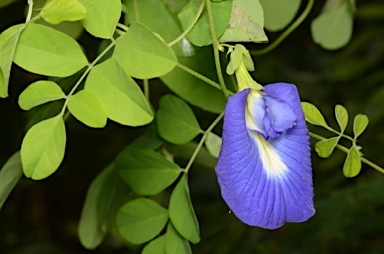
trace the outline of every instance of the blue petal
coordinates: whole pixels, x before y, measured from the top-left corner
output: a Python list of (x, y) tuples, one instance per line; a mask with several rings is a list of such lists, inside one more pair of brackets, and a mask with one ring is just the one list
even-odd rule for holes
[[(295, 125), (284, 132), (276, 139), (270, 139), (266, 140), (262, 134), (247, 128), (246, 112), (247, 108), (247, 100), (250, 89), (244, 90), (230, 97), (226, 105), (223, 130), (223, 142), (218, 162), (215, 168), (223, 197), (230, 208), (239, 219), (249, 225), (272, 229), (280, 227), (286, 222), (300, 222), (308, 220), (315, 212), (313, 200), (312, 174), (310, 156), (309, 136), (296, 87), (290, 84), (281, 83), (264, 86), (265, 94), (283, 101), (289, 105), (297, 119)], [(263, 116), (263, 113), (252, 113), (256, 117)], [(261, 122), (257, 118), (254, 122)]]

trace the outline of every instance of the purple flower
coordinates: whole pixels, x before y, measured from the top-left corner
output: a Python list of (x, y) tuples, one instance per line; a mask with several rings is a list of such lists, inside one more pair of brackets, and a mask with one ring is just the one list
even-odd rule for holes
[(230, 97), (225, 109), (223, 132), (223, 141), (217, 165), (215, 169), (221, 189), (222, 196), (230, 208), (238, 218), (248, 225), (271, 229), (279, 228), (286, 222), (302, 222), (308, 220), (314, 213), (312, 174), (310, 154), (309, 133), (305, 121), (297, 89), (294, 85), (285, 83), (277, 83), (265, 86), (263, 90), (244, 89)]

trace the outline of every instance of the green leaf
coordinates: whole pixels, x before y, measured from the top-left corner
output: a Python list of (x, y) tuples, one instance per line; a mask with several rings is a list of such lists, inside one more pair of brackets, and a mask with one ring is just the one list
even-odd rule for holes
[(169, 206), (169, 215), (173, 225), (180, 234), (186, 239), (195, 244), (200, 241), (199, 230), (199, 225), (195, 214), (193, 208), (190, 197), (188, 184), (187, 181), (187, 176), (183, 175), (173, 191), (171, 195)]
[(160, 236), (148, 243), (143, 249), (141, 253), (144, 254), (166, 254), (165, 249), (165, 236), (163, 235), (161, 236)]
[(20, 36), (16, 51), (15, 53), (14, 62), (22, 68), (33, 73), (50, 76), (65, 77), (73, 74), (87, 65), (87, 60), (78, 43), (74, 39), (63, 33), (42, 25), (30, 23), (25, 29)]
[(22, 168), (21, 161), (20, 152), (18, 151), (10, 157), (0, 170), (0, 211), (9, 195), (15, 186), (22, 176), (23, 171)]
[(306, 102), (302, 102), (301, 104), (302, 106), (306, 121), (314, 125), (322, 126), (326, 128), (329, 127), (326, 122), (323, 116), (319, 110), (318, 111), (317, 107), (310, 103)]
[[(209, 28), (209, 22), (208, 13), (206, 9), (205, 9), (200, 17), (198, 21), (193, 28), (187, 35), (188, 40), (195, 45), (200, 47), (209, 45), (212, 43), (211, 36)], [(231, 1), (221, 1), (217, 2), (211, 2), (211, 3), (216, 34), (219, 38), (223, 34), (227, 27), (231, 16), (232, 5)], [(200, 5), (202, 1), (195, 0), (191, 0), (182, 10), (178, 16), (184, 30), (190, 26), (194, 20)]]
[(166, 253), (191, 254), (192, 254), (192, 251), (189, 242), (180, 235), (172, 224), (173, 223), (169, 222), (167, 227), (167, 231), (165, 237), (165, 247)]
[(175, 96), (171, 95), (164, 95), (160, 101), (160, 106), (156, 118), (159, 132), (160, 136), (169, 142), (177, 144), (182, 144), (190, 142), (194, 138), (200, 133), (200, 127), (198, 122), (193, 112), (187, 103)]
[(259, 0), (233, 0), (232, 3), (233, 4), (231, 16), (230, 21), (226, 30), (222, 37), (218, 40), (221, 42), (253, 42), (258, 43), (263, 42), (267, 42), (268, 40), (263, 28), (264, 26), (264, 12)]
[(205, 145), (208, 151), (213, 157), (218, 158), (221, 149), (222, 139), (217, 135), (211, 132), (209, 132), (205, 141)]
[(362, 134), (367, 127), (369, 122), (369, 120), (367, 116), (363, 114), (357, 114), (354, 119), (353, 130), (355, 138), (355, 139)]
[(86, 17), (86, 10), (82, 4), (77, 0), (49, 0), (46, 4), (42, 10), (41, 15), (43, 19), (52, 24), (58, 24), (64, 21), (75, 21), (80, 20)]
[(18, 101), (20, 107), (24, 110), (29, 110), (34, 107), (48, 102), (57, 100), (65, 98), (66, 96), (59, 85), (52, 81), (45, 80), (41, 80), (33, 83), (28, 86), (20, 95)]
[(264, 12), (265, 21), (264, 25), (267, 30), (274, 32), (281, 30), (287, 26), (293, 19), (297, 13), (300, 7), (301, 0), (292, 0), (288, 1), (284, 0), (259, 0), (263, 8)]
[(147, 124), (153, 120), (153, 114), (149, 104), (139, 87), (133, 79), (129, 77), (116, 61), (112, 59), (108, 59), (102, 63), (95, 66), (91, 71), (86, 81), (85, 89), (94, 92), (104, 106), (106, 110), (108, 118), (123, 125), (134, 126), (139, 126)]
[(2, 0), (0, 3), (0, 8), (3, 8), (19, 0)]
[(118, 40), (114, 51), (113, 56), (128, 74), (129, 75), (141, 79), (146, 79), (158, 77), (164, 75), (172, 70), (176, 66), (177, 60), (175, 53), (173, 51), (164, 41), (143, 25), (135, 22), (130, 27), (126, 33)]
[(101, 0), (78, 0), (85, 8), (87, 14), (85, 18), (81, 20), (84, 27), (89, 33), (96, 37), (108, 39), (112, 38), (121, 15), (121, 0), (107, 0), (109, 1)]
[(108, 216), (113, 198), (115, 194), (115, 185), (116, 175), (113, 164), (111, 164), (97, 175), (97, 176), (92, 182), (88, 189), (78, 226), (78, 235), (82, 246), (88, 249), (94, 249), (99, 246), (107, 233), (108, 223)]
[(172, 163), (156, 152), (151, 150), (144, 150), (127, 147), (116, 157), (116, 165), (122, 178), (129, 184), (133, 191), (140, 195), (155, 195), (161, 192), (173, 183), (177, 178), (182, 170), (181, 170), (177, 164)]
[[(188, 102), (193, 105), (213, 113), (221, 113), (224, 109), (226, 101), (221, 90), (215, 88), (185, 71), (179, 68), (175, 68), (169, 73), (161, 77), (161, 79), (169, 89)], [(200, 50), (192, 57), (180, 57), (179, 62), (184, 65), (205, 76), (214, 81), (217, 80), (217, 77), (214, 65), (212, 48), (206, 47)]]
[(148, 125), (143, 135), (137, 138), (129, 144), (129, 147), (138, 149), (155, 150), (159, 149), (163, 142), (158, 133), (156, 124), (155, 120)]
[(21, 25), (15, 25), (2, 32), (0, 35), (0, 98), (4, 98), (8, 96), (8, 86), (10, 75), (11, 68), (19, 37), (21, 32), (24, 30), (25, 26)]
[(23, 169), (25, 176), (34, 180), (39, 180), (47, 177), (54, 173), (60, 165), (64, 157), (66, 140), (66, 135), (64, 121), (61, 115), (59, 115), (52, 118), (40, 122), (29, 129), (22, 142), (21, 149), (21, 154)]
[(348, 123), (348, 112), (344, 106), (340, 105), (336, 105), (335, 110), (335, 115), (338, 123), (340, 127), (341, 132), (345, 132), (344, 131)]
[[(172, 15), (166, 4), (166, 1), (162, 1), (144, 0), (136, 1), (126, 0), (124, 2), (127, 8), (128, 13), (126, 16), (127, 23), (138, 22), (142, 23), (152, 31), (160, 35), (166, 42), (170, 42), (177, 38), (183, 31), (182, 30), (179, 23), (179, 20)], [(194, 49), (188, 40), (184, 39), (172, 47), (176, 54), (182, 56), (189, 56), (194, 54)], [(179, 0), (177, 4), (182, 4)], [(137, 8), (134, 6), (137, 5)]]
[(152, 200), (147, 198), (139, 198), (125, 204), (119, 209), (116, 220), (119, 232), (124, 239), (133, 244), (141, 244), (149, 241), (159, 234), (166, 224), (168, 220), (168, 211)]
[(330, 50), (335, 50), (340, 48), (346, 45), (350, 40), (352, 36), (353, 26), (353, 12), (351, 4), (347, 1), (343, 0), (340, 5), (336, 6), (331, 9), (327, 9), (322, 12), (317, 18), (312, 21), (311, 26), (311, 32), (313, 40), (318, 44), (324, 48)]
[(72, 115), (85, 124), (91, 127), (96, 128), (102, 128), (106, 126), (107, 120), (107, 114), (105, 109), (103, 105), (96, 95), (92, 91), (88, 90), (82, 90), (72, 96), (68, 98), (68, 108)]
[(320, 141), (315, 144), (315, 149), (318, 155), (323, 158), (328, 158), (332, 153), (338, 142), (340, 138), (341, 137), (336, 137), (332, 138), (323, 140)]
[(346, 160), (343, 167), (343, 172), (346, 178), (347, 177), (354, 177), (358, 175), (361, 169), (361, 161), (360, 157), (359, 152), (356, 147), (357, 146), (352, 146), (348, 153)]

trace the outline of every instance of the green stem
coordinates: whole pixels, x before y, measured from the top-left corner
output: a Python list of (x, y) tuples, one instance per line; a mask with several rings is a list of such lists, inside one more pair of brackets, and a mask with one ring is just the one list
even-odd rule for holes
[(140, 17), (139, 8), (137, 0), (133, 0), (134, 11), (135, 15), (136, 21), (140, 22)]
[(168, 43), (169, 48), (184, 38), (193, 28), (198, 21), (204, 9), (205, 4), (204, 0), (200, 5), (200, 6), (196, 15), (193, 21), (187, 29), (179, 36), (174, 40), (172, 42)]
[(329, 131), (334, 133), (351, 141), (351, 142), (355, 142), (355, 140), (349, 136), (346, 135), (338, 131), (333, 129), (334, 128), (324, 126), (323, 127)]
[(26, 22), (24, 23), (28, 23), (32, 17), (33, 7), (33, 0), (28, 0), (28, 7), (29, 5), (28, 9), (28, 13), (26, 18)]
[(128, 29), (128, 27), (126, 25), (119, 23), (118, 22), (117, 27), (118, 27), (124, 30), (125, 31), (129, 30)]
[(196, 158), (196, 157), (205, 141), (208, 135), (213, 129), (220, 121), (223, 117), (224, 116), (224, 112), (222, 112), (212, 123), (206, 130), (203, 135), (203, 136), (200, 141), (190, 159), (184, 171), (185, 174), (187, 174), (193, 163)]
[(109, 50), (115, 46), (120, 37), (119, 36), (116, 40), (112, 40), (112, 43), (106, 48), (104, 50), (91, 64), (89, 64), (87, 68), (80, 78), (74, 86), (66, 97), (66, 100), (63, 106), (62, 110), (60, 114), (63, 116), (64, 116), (65, 110), (66, 110), (69, 98), (72, 96), (77, 89), (78, 87), (88, 74), (98, 62)]
[(218, 78), (221, 89), (223, 92), (226, 99), (228, 99), (230, 95), (225, 85), (225, 83), (221, 69), (221, 66), (219, 54), (219, 42), (218, 42), (216, 33), (215, 28), (213, 13), (211, 4), (210, 0), (206, 0), (206, 7), (208, 15), (209, 22), (209, 26), (211, 37), (213, 47), (215, 64)]
[(303, 12), (302, 13), (285, 31), (271, 44), (265, 48), (260, 50), (251, 50), (250, 53), (254, 55), (260, 55), (265, 54), (271, 51), (275, 48), (289, 35), (304, 21), (310, 12), (313, 6), (314, 2), (314, 0), (308, 0), (307, 5)]
[(176, 66), (188, 73), (203, 81), (219, 90), (221, 90), (221, 89), (220, 85), (201, 74), (178, 62)]
[[(384, 169), (372, 162), (363, 157), (360, 157), (361, 161), (378, 171), (384, 174)], [(310, 135), (311, 137), (321, 141), (327, 139), (321, 136), (310, 132)], [(337, 148), (342, 151), (348, 154), (349, 150), (349, 149), (341, 145), (337, 144), (336, 147)]]

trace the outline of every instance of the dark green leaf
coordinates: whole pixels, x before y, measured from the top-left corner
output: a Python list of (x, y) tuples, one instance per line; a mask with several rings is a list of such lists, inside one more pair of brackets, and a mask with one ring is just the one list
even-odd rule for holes
[[(161, 79), (169, 89), (188, 102), (193, 105), (208, 111), (215, 113), (221, 113), (224, 109), (226, 101), (221, 91), (213, 87), (201, 80), (179, 68), (176, 68), (166, 75), (161, 77)], [(180, 57), (178, 62), (215, 81), (217, 77), (215, 70), (213, 58), (213, 53), (211, 48), (205, 47), (197, 52), (193, 57)]]
[(94, 249), (99, 246), (107, 233), (108, 223), (107, 218), (115, 191), (116, 172), (114, 170), (114, 166), (112, 163), (100, 173), (92, 182), (87, 192), (86, 198), (83, 207), (78, 227), (78, 233), (81, 244), (88, 249)]
[(124, 239), (133, 244), (141, 244), (149, 241), (159, 234), (166, 224), (168, 220), (168, 211), (152, 200), (147, 198), (138, 198), (123, 205), (118, 212), (116, 220), (119, 232)]
[(277, 31), (281, 30), (287, 26), (293, 19), (297, 13), (300, 7), (302, 0), (292, 0), (288, 1), (284, 0), (259, 0), (263, 8), (265, 20), (264, 27), (270, 31)]
[[(194, 44), (199, 47), (208, 45), (212, 43), (211, 36), (209, 28), (209, 22), (207, 10), (205, 9), (202, 14), (198, 21), (193, 28), (187, 35), (188, 40)], [(227, 27), (231, 16), (232, 5), (231, 1), (221, 1), (217, 2), (213, 2), (211, 3), (216, 34), (219, 38), (223, 34)], [(193, 22), (202, 1), (195, 0), (191, 0), (183, 9), (178, 16), (182, 25), (184, 29), (188, 28)]]
[(116, 165), (122, 178), (126, 181), (137, 194), (142, 195), (155, 195), (161, 192), (175, 181), (182, 170), (177, 165), (169, 161), (155, 151), (149, 150), (144, 150), (127, 147), (116, 157)]
[(200, 241), (199, 225), (191, 202), (187, 180), (187, 176), (183, 175), (173, 191), (171, 195), (169, 206), (169, 215), (172, 223), (178, 232), (182, 236), (186, 239), (196, 244)]
[(178, 233), (174, 227), (171, 222), (169, 222), (167, 227), (167, 231), (165, 237), (165, 249), (167, 254), (173, 253), (184, 254), (192, 254), (191, 248), (189, 242)]
[(160, 136), (169, 142), (177, 144), (182, 144), (190, 142), (194, 138), (200, 133), (200, 127), (198, 122), (195, 117), (193, 112), (187, 103), (175, 96), (171, 95), (165, 95), (160, 101), (160, 107), (156, 117), (159, 132)]
[(322, 12), (317, 18), (312, 21), (311, 26), (311, 31), (313, 40), (318, 44), (324, 48), (330, 50), (335, 50), (340, 48), (344, 46), (348, 43), (352, 36), (353, 26), (353, 11), (350, 2), (343, 0), (341, 4), (331, 9), (327, 9)]
[(143, 248), (142, 253), (143, 254), (166, 254), (165, 247), (165, 236), (163, 235), (161, 236), (160, 236), (150, 242)]
[(20, 152), (18, 151), (10, 157), (1, 169), (0, 174), (0, 211), (9, 195), (15, 186), (22, 176), (23, 171), (21, 161)]

